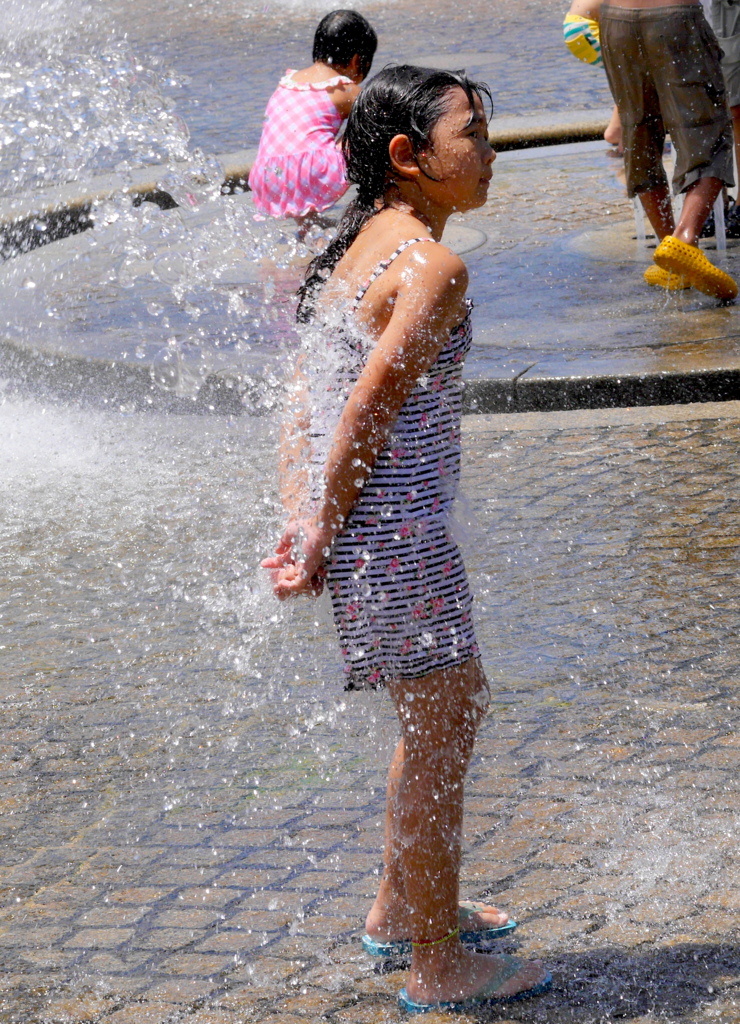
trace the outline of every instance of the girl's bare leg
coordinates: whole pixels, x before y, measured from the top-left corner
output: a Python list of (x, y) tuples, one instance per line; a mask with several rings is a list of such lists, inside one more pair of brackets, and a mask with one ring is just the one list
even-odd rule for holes
[[(407, 940), (410, 936), (410, 918), (403, 878), (403, 871), (399, 853), (396, 806), (398, 789), (404, 764), (404, 740), (400, 739), (390, 765), (387, 785), (384, 846), (384, 870), (376, 899), (366, 919), (366, 931), (372, 938), (380, 940)], [(509, 915), (491, 905), (467, 917), (466, 924), (469, 929), (501, 927), (509, 920)]]
[[(410, 933), (416, 942), (432, 941), (452, 933), (458, 924), (458, 891), (464, 779), (473, 751), (476, 732), (488, 702), (488, 688), (479, 660), (471, 659), (461, 667), (434, 672), (420, 679), (395, 681), (390, 688), (403, 730), (404, 749), (396, 793), (392, 841), (401, 868)], [(407, 988), (409, 996), (422, 1002), (457, 1000), (474, 995), (502, 972), (499, 957), (466, 951), (456, 936), (442, 943), (413, 950), (411, 972)], [(539, 962), (530, 962), (501, 986), (498, 995), (507, 996), (531, 987), (544, 979), (546, 972)]]
[(397, 853), (397, 845), (394, 835), (394, 810), (404, 762), (404, 743), (402, 738), (396, 748), (389, 770), (386, 797), (383, 874), (376, 899), (366, 919), (366, 932), (373, 938), (382, 940), (399, 939), (407, 939), (410, 935), (405, 893), (401, 863)]

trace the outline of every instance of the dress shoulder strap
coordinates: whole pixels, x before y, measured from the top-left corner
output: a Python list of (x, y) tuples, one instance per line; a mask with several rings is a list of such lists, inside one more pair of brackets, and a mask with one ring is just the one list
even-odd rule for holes
[(374, 281), (409, 247), (414, 244), (421, 242), (431, 242), (438, 244), (435, 239), (429, 236), (422, 236), (416, 238), (408, 239), (401, 243), (393, 253), (389, 257), (378, 264), (368, 279), (358, 290), (354, 298), (351, 308), (352, 312), (356, 311), (365, 294)]

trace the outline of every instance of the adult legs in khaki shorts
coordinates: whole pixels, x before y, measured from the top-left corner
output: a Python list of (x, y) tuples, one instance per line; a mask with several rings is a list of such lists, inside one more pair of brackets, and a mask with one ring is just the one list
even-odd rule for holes
[[(732, 186), (732, 133), (720, 63), (721, 53), (699, 3), (687, 2), (658, 7), (653, 0), (618, 0), (600, 8), (602, 53), (611, 89), (619, 109), (623, 125), (628, 194), (638, 196), (658, 237), (674, 236), (668, 247), (673, 255), (683, 248), (695, 246), (703, 225), (724, 183)], [(675, 226), (662, 157), (666, 130), (670, 131), (677, 153), (674, 191), (686, 193), (679, 225)], [(708, 268), (727, 280), (721, 287), (705, 287), (694, 253), (684, 253), (686, 276), (692, 285), (725, 299), (735, 287), (733, 281), (703, 258), (702, 270), (710, 276)]]
[(710, 0), (708, 11), (709, 21), (714, 31), (723, 54), (721, 65), (726, 87), (733, 127), (736, 161), (740, 168), (740, 4), (733, 0)]

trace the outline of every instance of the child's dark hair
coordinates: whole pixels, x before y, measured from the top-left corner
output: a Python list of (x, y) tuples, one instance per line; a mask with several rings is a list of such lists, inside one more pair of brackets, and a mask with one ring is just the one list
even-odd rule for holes
[(361, 90), (352, 108), (342, 142), (349, 182), (357, 185), (357, 196), (348, 206), (339, 224), (335, 238), (308, 266), (304, 282), (299, 291), (298, 322), (308, 322), (312, 318), (317, 294), (365, 223), (382, 209), (381, 201), (394, 175), (389, 153), (389, 142), (397, 135), (407, 135), (416, 155), (429, 145), (432, 130), (445, 110), (447, 94), (454, 88), (462, 88), (468, 96), (472, 114), (476, 97), (491, 99), (488, 87), (469, 80), (463, 71), (452, 72), (406, 65), (386, 67)]
[(346, 68), (355, 54), (360, 57), (360, 71), (365, 78), (369, 72), (377, 46), (377, 35), (367, 20), (357, 12), (343, 9), (330, 12), (319, 23), (314, 38), (312, 60)]

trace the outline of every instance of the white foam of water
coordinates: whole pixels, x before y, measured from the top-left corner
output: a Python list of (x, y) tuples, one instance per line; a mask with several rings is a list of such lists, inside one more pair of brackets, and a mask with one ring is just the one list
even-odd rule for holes
[[(87, 0), (5, 0), (0, 7), (0, 38), (12, 43), (39, 38), (59, 40), (73, 38), (81, 33), (86, 34), (92, 26), (115, 23), (123, 30), (129, 18), (147, 18), (150, 13), (148, 0), (100, 0), (94, 4)], [(282, 19), (287, 12), (297, 15), (322, 15), (338, 8), (337, 0), (171, 0), (167, 5), (167, 18), (172, 24), (186, 25), (194, 18), (216, 18), (220, 17)], [(390, 3), (394, 0), (375, 0), (374, 6)]]
[(294, 292), (308, 253), (280, 222), (254, 222), (254, 208), (248, 196), (218, 196), (223, 172), (207, 177), (207, 167), (193, 162), (186, 170), (173, 168), (162, 182), (169, 193), (190, 202), (167, 212), (148, 202), (135, 209), (123, 194), (95, 207), (95, 230), (68, 238), (6, 262), (0, 269), (0, 332), (20, 345), (61, 351), (70, 355), (128, 361), (141, 369), (155, 366), (154, 382), (183, 396), (194, 397), (210, 373), (239, 373), (244, 403), (251, 413), (268, 413), (280, 396), (278, 374), (283, 347), (295, 344), (293, 324)]
[(39, 36), (59, 40), (86, 31), (92, 23), (97, 22), (101, 15), (100, 5), (96, 7), (85, 0), (5, 0), (0, 7), (0, 39), (14, 44), (27, 40), (37, 41)]
[[(340, 7), (335, 0), (219, 0), (218, 5), (219, 9), (222, 13), (249, 18), (256, 16), (282, 18), (289, 11), (297, 16), (306, 15), (322, 15)], [(213, 5), (211, 0), (201, 0), (200, 4), (184, 3), (182, 7), (211, 9)], [(374, 0), (377, 5), (388, 0)]]
[(173, 101), (163, 92), (163, 77), (168, 77), (167, 88), (177, 84), (172, 76), (165, 76), (151, 65), (145, 66), (125, 41), (93, 47), (85, 52), (57, 49), (55, 43), (46, 48), (39, 41), (33, 46), (7, 50), (0, 62), (0, 181), (5, 192), (18, 192), (85, 178), (95, 167), (115, 165), (121, 170), (147, 163), (186, 159), (188, 132), (184, 123), (173, 110)]
[(97, 476), (107, 471), (107, 464), (101, 463), (103, 452), (84, 415), (72, 416), (55, 409), (17, 401), (0, 403), (0, 494), (18, 497), (19, 491), (37, 486), (62, 485), (73, 488), (72, 481), (81, 477)]
[(240, 7), (243, 11), (251, 13), (273, 14), (278, 15), (288, 10), (303, 13), (326, 13), (337, 8), (337, 4), (332, 0), (260, 0), (243, 3), (239, 3), (239, 0), (233, 0), (236, 6)]

